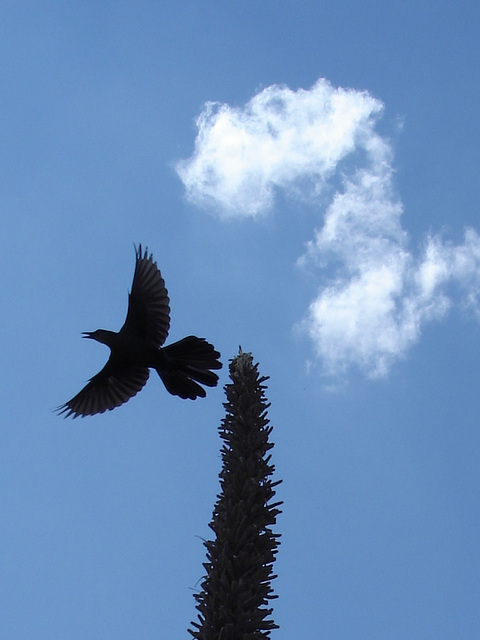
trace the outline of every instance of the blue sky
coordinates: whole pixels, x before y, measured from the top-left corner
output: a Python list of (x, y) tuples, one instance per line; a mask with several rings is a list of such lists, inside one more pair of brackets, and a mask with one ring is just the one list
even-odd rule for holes
[(37, 2), (11, 1), (2, 3), (0, 26), (0, 137), (1, 281), (3, 305), (0, 458), (0, 636), (14, 640), (182, 637), (195, 615), (193, 593), (199, 584), (220, 466), (218, 429), (228, 368), (221, 371), (221, 385), (194, 403), (171, 398), (154, 375), (140, 395), (111, 413), (82, 420), (62, 420), (51, 409), (69, 399), (105, 363), (106, 348), (80, 339), (81, 332), (101, 327), (116, 330), (123, 324), (134, 265), (133, 242), (148, 245), (164, 275), (172, 304), (171, 341), (193, 332), (214, 342), (226, 364), (240, 346), (252, 352), (268, 382), (280, 499), (284, 500), (274, 618), (281, 628), (271, 636), (381, 640), (473, 640), (479, 637), (480, 343), (480, 121), (478, 115), (480, 76), (480, 11), (476, 3), (292, 2)]

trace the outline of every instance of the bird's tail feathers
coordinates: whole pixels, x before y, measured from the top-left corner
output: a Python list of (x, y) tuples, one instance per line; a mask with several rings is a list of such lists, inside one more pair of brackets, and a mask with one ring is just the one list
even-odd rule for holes
[(157, 371), (167, 389), (172, 395), (176, 395), (184, 399), (195, 399), (199, 397), (205, 397), (206, 393), (202, 386), (213, 387), (217, 385), (218, 377), (213, 371), (221, 368), (222, 364), (219, 360), (220, 354), (213, 346), (204, 339), (193, 336), (189, 336), (181, 340), (162, 348), (162, 354), (165, 360)]

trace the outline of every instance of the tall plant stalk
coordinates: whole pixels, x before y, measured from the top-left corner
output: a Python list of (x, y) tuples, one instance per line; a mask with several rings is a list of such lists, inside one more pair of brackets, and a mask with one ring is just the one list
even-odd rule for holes
[(257, 640), (269, 638), (271, 630), (278, 627), (271, 618), (272, 610), (269, 602), (275, 598), (271, 584), (273, 578), (273, 565), (278, 548), (280, 534), (273, 532), (271, 528), (276, 522), (281, 502), (272, 502), (276, 487), (281, 481), (271, 481), (274, 471), (270, 451), (274, 445), (269, 439), (272, 431), (267, 414), (268, 404), (265, 395), (265, 377), (258, 375), (258, 363), (254, 365), (252, 355), (241, 351), (232, 361), (229, 367), (231, 382), (225, 386), (227, 400), (225, 404), (226, 414), (218, 431), (223, 442), (221, 452), (223, 464), (220, 474), (220, 493), (216, 502), (210, 526), (215, 535), (214, 541), (206, 541), (207, 559), (204, 565), (206, 575), (201, 584), (201, 591), (195, 595), (199, 621), (192, 623), (191, 635), (197, 640)]

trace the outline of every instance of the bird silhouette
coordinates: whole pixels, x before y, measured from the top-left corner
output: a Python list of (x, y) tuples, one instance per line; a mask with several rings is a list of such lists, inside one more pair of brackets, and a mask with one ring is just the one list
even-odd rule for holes
[(118, 333), (102, 329), (83, 333), (83, 337), (92, 339), (107, 345), (111, 351), (109, 359), (102, 370), (92, 378), (78, 394), (57, 409), (59, 415), (78, 417), (99, 414), (122, 405), (139, 392), (147, 382), (150, 367), (155, 369), (169, 392), (183, 399), (194, 399), (207, 395), (202, 385), (212, 387), (217, 386), (218, 376), (212, 371), (222, 367), (219, 352), (206, 340), (192, 335), (162, 348), (167, 337), (170, 325), (170, 310), (168, 294), (163, 279), (152, 254), (148, 255), (148, 248), (143, 254), (141, 243), (136, 251), (136, 264), (125, 323)]

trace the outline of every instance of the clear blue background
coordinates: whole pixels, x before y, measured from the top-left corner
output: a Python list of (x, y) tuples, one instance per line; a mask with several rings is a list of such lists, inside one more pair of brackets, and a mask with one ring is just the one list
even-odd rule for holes
[(194, 121), (207, 100), (242, 106), (262, 88), (277, 83), (308, 89), (321, 76), (337, 86), (366, 90), (385, 104), (384, 127), (402, 119), (404, 128), (394, 139), (396, 186), (406, 209), (401, 222), (415, 244), (430, 230), (447, 229), (453, 241), (461, 240), (464, 225), (480, 228), (480, 118), (480, 10), (476, 2), (195, 2), (34, 2), (6, 0), (0, 10), (0, 178), (2, 331), (1, 336), (0, 522), (0, 636), (8, 640), (182, 638), (195, 614), (193, 592), (199, 585), (220, 467), (218, 426), (222, 417), (227, 368), (222, 369), (220, 386), (195, 404), (170, 397), (154, 375), (140, 395), (114, 412), (83, 420), (61, 420), (51, 410), (71, 397), (104, 364), (106, 348), (80, 339), (81, 332), (102, 327), (117, 330), (123, 322), (134, 265), (133, 241), (149, 245), (166, 279), (172, 310), (171, 340), (195, 333), (214, 341), (226, 364), (240, 346), (252, 352), (269, 384), (279, 495), (285, 504), (278, 526), (283, 539), (276, 565), (275, 637), (388, 640), (476, 640), (480, 635), (480, 472), (480, 334), (477, 320), (454, 309), (444, 321), (425, 326), (420, 340), (383, 380), (372, 381), (353, 371), (339, 392), (326, 390), (318, 370), (307, 371), (313, 345), (295, 331), (316, 288), (295, 266), (317, 223), (306, 214), (295, 220), (279, 198), (276, 211), (264, 222), (235, 220), (226, 223), (188, 203), (174, 164), (192, 153), (196, 132)]

